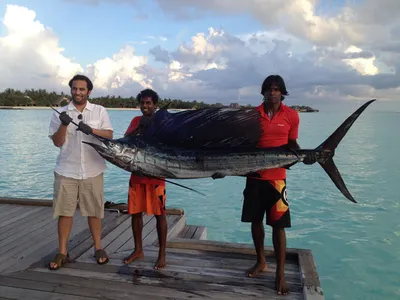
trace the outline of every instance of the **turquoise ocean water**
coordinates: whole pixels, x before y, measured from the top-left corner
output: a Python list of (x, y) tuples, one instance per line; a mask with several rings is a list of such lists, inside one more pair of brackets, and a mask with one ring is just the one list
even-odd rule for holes
[[(288, 195), (291, 206), (292, 228), (287, 231), (288, 247), (309, 248), (313, 253), (326, 299), (400, 299), (400, 201), (397, 189), (400, 181), (399, 149), (400, 145), (400, 107), (377, 102), (372, 104), (356, 122), (342, 141), (336, 152), (335, 161), (349, 189), (359, 203), (355, 205), (343, 197), (319, 165), (307, 166), (300, 164), (288, 171)], [(58, 150), (47, 137), (48, 126), (52, 110), (0, 110), (0, 196), (40, 198), (52, 198), (53, 170)], [(172, 185), (167, 185), (167, 206), (184, 208), (189, 224), (208, 226), (208, 239), (224, 241), (251, 243), (250, 226), (240, 222), (240, 218), (243, 196), (244, 179), (232, 177), (221, 180), (204, 179), (178, 182), (196, 188), (207, 195), (206, 197)], [(318, 145), (340, 125), (342, 121), (356, 109), (357, 103), (351, 106), (322, 108), (319, 113), (300, 113), (301, 121), (299, 143), (304, 148), (312, 148)], [(105, 176), (105, 187), (106, 201), (126, 202), (129, 173), (109, 164)], [(138, 115), (138, 111), (109, 111), (116, 137), (121, 137), (133, 116)], [(271, 230), (266, 228), (266, 245), (271, 245)]]

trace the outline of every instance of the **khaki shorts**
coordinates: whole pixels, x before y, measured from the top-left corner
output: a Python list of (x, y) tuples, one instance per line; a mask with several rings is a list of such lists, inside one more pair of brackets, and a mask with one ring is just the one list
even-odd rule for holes
[(55, 177), (54, 182), (53, 217), (56, 218), (59, 216), (68, 216), (72, 217), (75, 213), (77, 205), (79, 204), (79, 208), (82, 216), (87, 216), (100, 218), (104, 218), (104, 202), (103, 173), (95, 177), (79, 180), (62, 176), (54, 172)]

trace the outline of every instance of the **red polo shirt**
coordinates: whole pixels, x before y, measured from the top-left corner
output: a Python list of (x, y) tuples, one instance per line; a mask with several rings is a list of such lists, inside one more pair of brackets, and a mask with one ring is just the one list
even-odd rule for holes
[[(287, 144), (289, 139), (294, 140), (298, 139), (299, 119), (298, 112), (290, 108), (282, 103), (277, 113), (270, 119), (264, 111), (264, 104), (259, 105), (256, 109), (261, 113), (260, 124), (262, 132), (258, 145), (261, 148), (278, 147)], [(277, 180), (286, 179), (286, 169), (282, 168), (275, 168), (273, 169), (268, 169), (257, 172), (261, 175), (261, 180)]]
[[(157, 179), (151, 178), (144, 176), (139, 176), (135, 175), (132, 173), (130, 178), (130, 182), (132, 183), (139, 184), (150, 184), (165, 185), (165, 181), (162, 181)], [(140, 122), (141, 116), (137, 116), (132, 119), (132, 120), (127, 130), (126, 129), (125, 136), (133, 131), (138, 127)]]

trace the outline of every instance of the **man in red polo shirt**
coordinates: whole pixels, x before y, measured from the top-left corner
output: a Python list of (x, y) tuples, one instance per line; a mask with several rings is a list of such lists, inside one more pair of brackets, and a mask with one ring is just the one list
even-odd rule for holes
[[(162, 269), (165, 267), (167, 226), (165, 205), (166, 203), (166, 186), (165, 181), (143, 176), (138, 176), (132, 173), (129, 181), (128, 200), (128, 212), (132, 217), (132, 227), (135, 249), (129, 256), (124, 259), (124, 263), (128, 264), (144, 256), (142, 245), (142, 234), (143, 224), (142, 213), (144, 212), (148, 215), (155, 215), (157, 226), (157, 231), (159, 242), (159, 251), (158, 258), (154, 266), (155, 269)], [(143, 133), (146, 129), (148, 122), (155, 112), (159, 98), (156, 92), (150, 89), (145, 89), (138, 94), (137, 99), (140, 104), (140, 108), (143, 115), (133, 118), (125, 134), (126, 135)]]
[[(266, 214), (266, 224), (272, 227), (273, 244), (275, 251), (277, 264), (276, 273), (276, 287), (278, 295), (285, 295), (289, 293), (289, 289), (284, 278), (284, 268), (286, 252), (286, 239), (285, 228), (291, 227), (290, 213), (289, 206), (287, 199), (286, 182), (286, 169), (282, 168), (276, 168), (258, 171), (256, 176), (248, 177), (246, 181), (246, 186), (244, 190), (244, 199), (241, 222), (251, 222), (251, 228), (253, 240), (257, 255), (257, 261), (255, 265), (248, 270), (248, 277), (256, 277), (261, 272), (266, 271), (267, 267), (266, 260), (264, 254), (264, 227), (263, 222), (264, 214)], [(297, 142), (299, 125), (299, 116), (297, 112), (282, 103), (284, 96), (288, 95), (284, 81), (280, 75), (271, 75), (266, 78), (262, 84), (261, 93), (264, 97), (263, 103), (256, 108), (260, 113), (260, 125), (262, 129), (262, 133), (257, 147), (263, 148), (278, 147), (286, 145), (294, 149), (300, 148)]]

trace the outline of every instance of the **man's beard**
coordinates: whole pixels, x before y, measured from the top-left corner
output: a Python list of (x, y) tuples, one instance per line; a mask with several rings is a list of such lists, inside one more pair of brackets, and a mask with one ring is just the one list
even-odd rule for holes
[(74, 104), (81, 105), (86, 103), (88, 99), (87, 97), (82, 97), (80, 101), (76, 101), (74, 96), (73, 98), (72, 96), (72, 101)]

